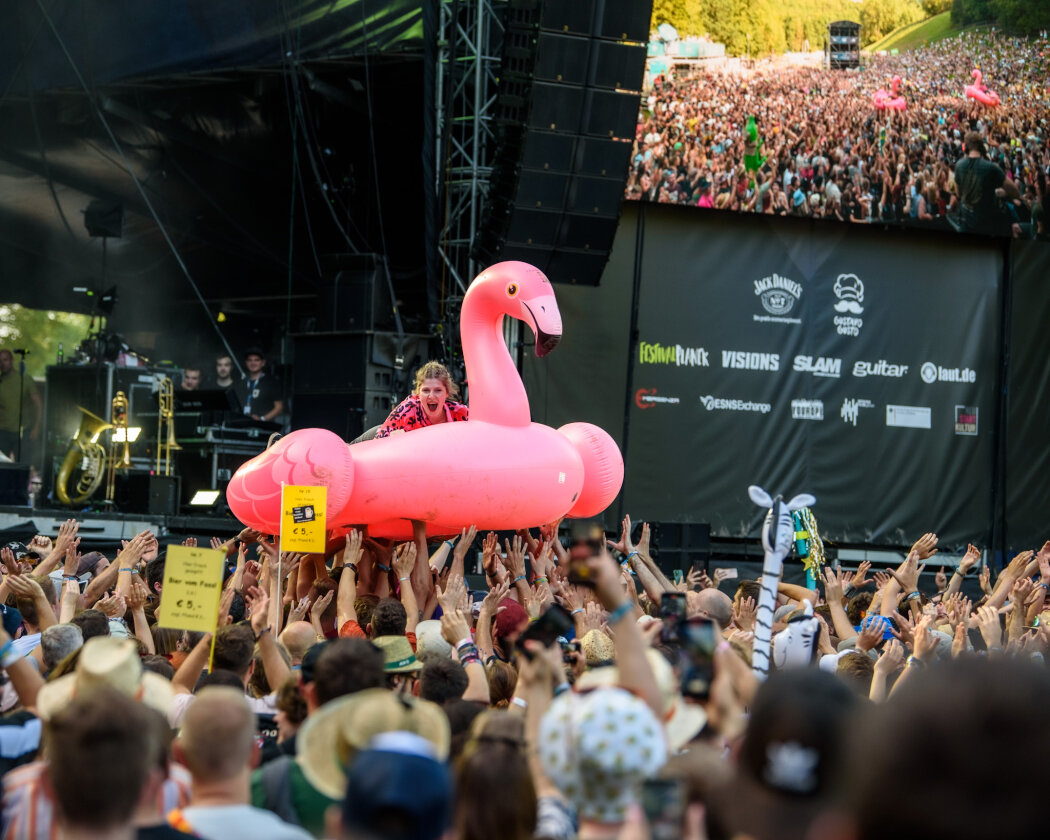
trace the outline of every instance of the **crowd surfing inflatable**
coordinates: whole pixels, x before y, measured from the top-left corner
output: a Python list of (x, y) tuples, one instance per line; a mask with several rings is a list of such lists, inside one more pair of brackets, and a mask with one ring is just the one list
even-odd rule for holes
[(502, 334), (504, 315), (519, 319), (533, 329), (536, 356), (544, 356), (557, 345), (562, 333), (561, 317), (550, 281), (541, 271), (523, 262), (503, 262), (493, 266), (474, 279), (464, 298), (461, 313), (461, 336), (469, 390), (470, 421), (433, 425), (399, 435), (357, 443), (351, 447), (329, 430), (309, 429), (293, 432), (239, 468), (226, 491), (231, 512), (244, 524), (271, 535), (279, 532), (281, 485), (327, 485), (327, 520), (336, 534), (365, 525), (370, 536), (402, 538), (411, 536), (411, 519), (425, 521), (429, 537), (451, 535), (474, 523), (481, 531), (534, 527), (565, 516), (590, 517), (605, 509), (621, 489), (624, 471), (622, 456), (610, 435), (589, 423), (572, 423), (557, 429), (532, 422), (528, 398)]
[[(752, 664), (754, 675), (763, 680), (769, 672), (774, 610), (784, 561), (794, 545), (796, 535), (791, 512), (812, 506), (816, 501), (812, 495), (802, 493), (785, 503), (781, 496), (771, 497), (767, 491), (755, 484), (748, 487), (750, 499), (757, 505), (768, 510), (763, 526), (761, 539), (764, 552), (764, 559), (759, 602), (756, 612)], [(778, 634), (777, 665), (793, 664), (794, 660), (805, 657), (806, 643), (812, 647), (814, 621), (811, 612), (808, 617), (813, 623), (795, 629), (782, 639)]]
[(901, 82), (901, 77), (894, 75), (891, 81), (892, 93), (882, 89), (877, 90), (873, 97), (873, 102), (876, 109), (881, 110), (906, 110), (906, 102), (904, 98), (899, 95), (899, 89)]
[(975, 68), (972, 72), (972, 76), (975, 80), (973, 84), (965, 87), (965, 93), (966, 97), (973, 99), (988, 107), (994, 107), (1000, 105), (1000, 98), (997, 93), (988, 89), (982, 82), (982, 72)]

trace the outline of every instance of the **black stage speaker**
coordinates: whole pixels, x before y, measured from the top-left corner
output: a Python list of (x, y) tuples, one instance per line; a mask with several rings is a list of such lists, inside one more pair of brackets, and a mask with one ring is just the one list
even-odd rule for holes
[(175, 515), (179, 514), (180, 498), (180, 476), (155, 476), (144, 470), (117, 471), (114, 483), (116, 509), (126, 513), (147, 513), (153, 515)]
[(505, 31), (497, 109), (498, 145), (485, 213), (474, 246), (474, 257), (484, 262), (517, 259), (536, 265), (555, 281), (597, 285), (609, 254), (618, 223), (637, 122), (652, 7), (648, 0), (582, 0), (572, 3), (538, 0), (510, 0)]
[(320, 329), (330, 331), (367, 331), (392, 327), (395, 321), (385, 258), (375, 253), (327, 255), (322, 257), (322, 269), (327, 281), (320, 286), (318, 297), (318, 325)]
[(293, 428), (327, 428), (350, 441), (375, 424), (383, 422), (392, 407), (412, 391), (414, 371), (429, 358), (429, 336), (419, 334), (380, 332), (328, 332), (297, 334), (293, 336), (294, 357), (291, 410)]
[(28, 488), (30, 467), (26, 464), (6, 464), (0, 464), (0, 505), (28, 506)]
[(92, 201), (84, 211), (84, 224), (91, 237), (121, 238), (124, 216), (123, 207), (121, 201), (97, 199)]

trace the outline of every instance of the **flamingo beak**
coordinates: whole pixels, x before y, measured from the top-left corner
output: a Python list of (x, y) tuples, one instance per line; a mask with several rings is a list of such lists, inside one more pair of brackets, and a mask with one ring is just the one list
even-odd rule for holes
[(521, 301), (523, 320), (531, 327), (535, 335), (535, 350), (537, 357), (544, 357), (557, 346), (562, 336), (562, 325), (560, 313), (554, 295), (543, 295)]

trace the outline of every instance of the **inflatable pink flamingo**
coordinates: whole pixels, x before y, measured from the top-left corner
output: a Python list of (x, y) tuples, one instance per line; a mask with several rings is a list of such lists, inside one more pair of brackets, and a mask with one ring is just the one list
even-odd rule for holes
[(873, 96), (873, 103), (876, 109), (881, 110), (906, 110), (906, 101), (899, 93), (899, 89), (902, 80), (899, 75), (894, 75), (891, 81), (892, 93), (882, 89), (877, 90)]
[(972, 72), (972, 76), (975, 80), (974, 84), (965, 87), (965, 93), (966, 97), (973, 99), (988, 107), (994, 107), (1000, 105), (1000, 98), (997, 93), (988, 89), (982, 82), (982, 72), (976, 68)]
[(454, 534), (473, 523), (481, 530), (498, 530), (537, 526), (565, 516), (584, 517), (599, 514), (615, 497), (623, 483), (623, 458), (609, 434), (588, 423), (572, 423), (557, 429), (531, 422), (529, 401), (502, 334), (504, 315), (522, 320), (534, 331), (536, 355), (544, 356), (561, 340), (561, 317), (550, 282), (540, 270), (521, 262), (503, 262), (493, 266), (474, 279), (464, 298), (461, 313), (461, 334), (470, 392), (470, 421), (440, 424), (349, 446), (330, 430), (308, 429), (293, 432), (237, 469), (225, 495), (233, 513), (242, 523), (271, 535), (279, 530), (281, 484), (327, 485), (327, 520), (337, 532), (364, 525), (371, 536), (410, 537), (412, 520), (423, 520), (430, 536)]

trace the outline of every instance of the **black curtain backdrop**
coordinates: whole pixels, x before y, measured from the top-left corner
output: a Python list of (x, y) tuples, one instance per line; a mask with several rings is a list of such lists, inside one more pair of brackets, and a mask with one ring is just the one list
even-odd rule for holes
[[(757, 482), (773, 493), (813, 492), (822, 534), (840, 543), (902, 545), (926, 530), (936, 530), (945, 549), (989, 544), (993, 489), (1002, 253), (997, 244), (870, 229), (653, 206), (627, 209), (602, 285), (595, 290), (556, 286), (566, 330), (562, 345), (546, 359), (526, 362), (525, 376), (536, 420), (554, 425), (583, 418), (605, 427), (626, 449), (626, 477), (622, 505), (636, 520), (710, 523), (715, 537), (755, 536), (763, 513), (747, 499), (746, 485)], [(632, 270), (639, 248), (638, 332), (631, 337)]]
[(1007, 537), (1005, 542), (1011, 553), (1029, 548), (1038, 549), (1050, 534), (1050, 401), (1050, 250), (1044, 242), (1014, 242), (1010, 251), (1012, 300), (1007, 341), (1009, 349), (1009, 372), (1007, 378), (1007, 417), (1005, 487)]

